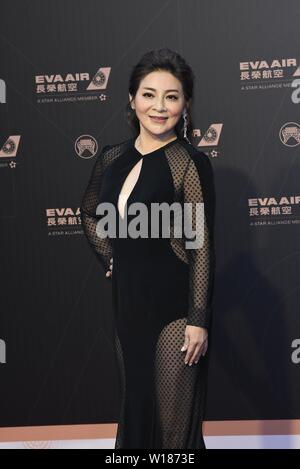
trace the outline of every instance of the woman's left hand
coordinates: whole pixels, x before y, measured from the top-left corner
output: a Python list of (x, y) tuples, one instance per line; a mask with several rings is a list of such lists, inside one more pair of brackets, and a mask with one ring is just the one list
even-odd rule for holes
[(199, 359), (202, 355), (204, 356), (207, 350), (208, 346), (208, 332), (206, 328), (196, 326), (192, 326), (188, 325), (185, 330), (185, 337), (184, 344), (181, 351), (187, 350), (185, 357), (185, 364), (189, 364), (190, 367), (193, 363), (197, 364)]
[(114, 257), (110, 258), (110, 264), (109, 269), (106, 273), (106, 277), (112, 277), (113, 267), (113, 258)]

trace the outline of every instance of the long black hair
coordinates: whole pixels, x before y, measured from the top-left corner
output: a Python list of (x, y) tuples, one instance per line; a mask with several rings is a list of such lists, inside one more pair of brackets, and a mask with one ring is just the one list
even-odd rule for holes
[[(142, 56), (137, 64), (132, 69), (129, 80), (129, 92), (134, 99), (142, 79), (151, 72), (161, 70), (167, 71), (174, 75), (181, 83), (186, 102), (189, 102), (189, 106), (186, 105), (188, 122), (187, 129), (187, 136), (190, 141), (192, 134), (193, 126), (191, 112), (191, 105), (193, 96), (194, 82), (194, 74), (191, 68), (180, 54), (168, 48), (161, 48), (148, 51)], [(128, 124), (137, 136), (140, 131), (139, 121), (134, 110), (131, 107), (130, 102), (128, 102), (125, 111), (125, 117)], [(174, 129), (177, 136), (183, 139), (183, 127), (184, 123), (183, 116), (181, 116)]]

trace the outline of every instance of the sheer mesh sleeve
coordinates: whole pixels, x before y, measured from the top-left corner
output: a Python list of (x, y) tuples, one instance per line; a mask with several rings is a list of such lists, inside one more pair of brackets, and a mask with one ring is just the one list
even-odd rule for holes
[[(102, 238), (97, 235), (96, 228), (97, 222), (102, 217), (96, 214), (96, 210), (99, 203), (99, 197), (102, 181), (104, 170), (103, 157), (106, 150), (111, 147), (108, 145), (103, 148), (94, 165), (88, 184), (84, 193), (80, 208), (82, 224), (84, 232), (90, 245), (93, 249), (97, 257), (105, 271), (105, 274), (109, 269), (110, 259), (112, 256), (112, 246), (110, 238)], [(112, 277), (107, 277), (105, 278), (109, 279)]]
[(214, 245), (214, 228), (215, 194), (213, 171), (209, 158), (205, 153), (197, 151), (191, 158), (184, 177), (183, 190), (183, 201), (190, 203), (192, 208), (191, 215), (191, 225), (194, 233), (196, 230), (196, 203), (200, 202), (204, 203), (204, 217), (200, 217), (201, 225), (197, 227), (197, 231), (204, 229), (204, 242), (200, 248), (185, 249), (189, 262), (189, 307), (187, 317), (187, 325), (209, 328), (211, 316), (211, 306), (214, 276), (214, 266), (215, 262)]

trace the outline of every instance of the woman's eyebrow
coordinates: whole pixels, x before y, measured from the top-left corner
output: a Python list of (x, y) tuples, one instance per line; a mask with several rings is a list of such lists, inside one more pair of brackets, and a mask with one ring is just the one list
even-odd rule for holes
[[(165, 92), (171, 92), (169, 91), (176, 92), (180, 92), (176, 89), (168, 89), (170, 90), (165, 90)], [(157, 91), (156, 90), (155, 88), (147, 87), (143, 87), (143, 89), (148, 89), (153, 91)]]

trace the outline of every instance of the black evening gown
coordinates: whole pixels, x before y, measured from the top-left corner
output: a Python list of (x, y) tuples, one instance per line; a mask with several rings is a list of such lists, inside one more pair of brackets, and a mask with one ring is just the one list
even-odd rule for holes
[[(109, 271), (109, 261), (113, 256), (113, 275), (106, 279), (112, 283), (112, 297), (115, 329), (115, 347), (122, 389), (122, 400), (115, 445), (115, 449), (196, 449), (205, 448), (202, 430), (204, 413), (209, 350), (197, 363), (190, 366), (184, 363), (185, 352), (180, 350), (183, 345), (186, 324), (211, 329), (211, 306), (214, 272), (214, 244), (213, 240), (215, 196), (212, 166), (208, 156), (178, 136), (176, 139), (143, 156), (135, 147), (135, 137), (117, 144), (104, 146), (94, 165), (81, 205), (81, 214), (83, 229), (105, 272)], [(184, 239), (175, 237), (172, 222), (168, 237), (163, 237), (160, 229), (158, 238), (140, 237), (134, 238), (117, 236), (104, 238), (97, 235), (96, 225), (103, 215), (96, 213), (97, 204), (108, 201), (115, 207), (118, 227), (120, 222), (118, 207), (119, 194), (126, 178), (132, 169), (142, 158), (142, 167), (125, 205), (126, 224), (136, 216), (127, 212), (134, 202), (143, 202), (150, 210), (150, 203), (192, 203), (192, 223), (195, 230), (195, 207), (197, 202), (204, 202), (204, 243), (200, 249), (186, 249)]]

